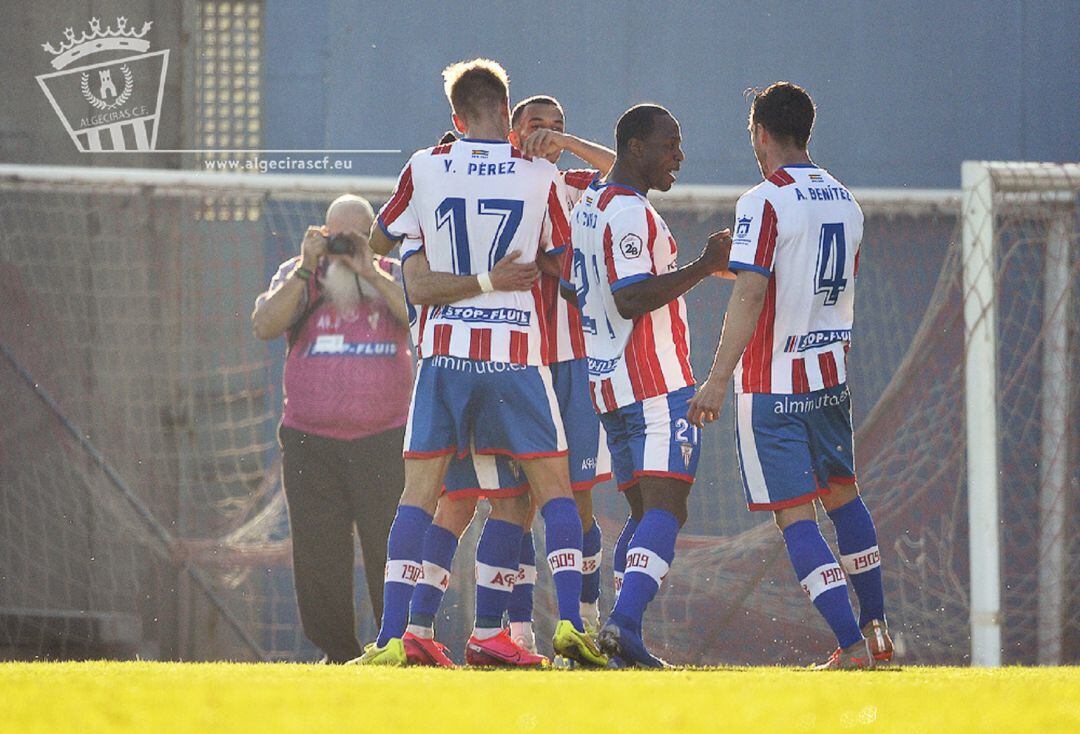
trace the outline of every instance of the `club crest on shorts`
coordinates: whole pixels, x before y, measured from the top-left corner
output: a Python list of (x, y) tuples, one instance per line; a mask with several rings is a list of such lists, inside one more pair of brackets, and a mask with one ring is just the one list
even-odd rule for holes
[[(57, 49), (50, 43), (43, 43), (42, 48), (54, 57), (50, 63), (56, 71), (35, 76), (38, 82), (74, 143), (80, 152), (110, 152), (128, 150), (151, 150), (155, 149), (169, 50), (149, 52), (150, 43), (144, 38), (152, 26), (152, 21), (145, 22), (138, 30), (128, 26), (128, 20), (123, 16), (116, 18), (116, 27), (108, 26), (103, 29), (99, 18), (91, 18), (88, 33), (84, 30), (77, 36), (72, 27), (64, 30), (65, 39)], [(73, 66), (97, 54), (104, 54), (104, 60)]]
[(694, 446), (689, 443), (682, 443), (679, 445), (685, 469), (689, 471), (691, 461), (693, 456)]

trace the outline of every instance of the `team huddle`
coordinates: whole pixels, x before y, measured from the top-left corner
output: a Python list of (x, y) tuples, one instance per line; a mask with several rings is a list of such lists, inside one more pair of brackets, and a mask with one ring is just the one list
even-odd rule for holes
[[(802, 88), (782, 81), (753, 96), (748, 129), (765, 180), (738, 199), (734, 227), (711, 235), (697, 259), (680, 266), (676, 241), (647, 193), (671, 189), (683, 158), (679, 123), (664, 107), (635, 105), (616, 121), (614, 150), (566, 134), (563, 107), (553, 97), (529, 97), (510, 110), (507, 73), (495, 62), (480, 59), (448, 66), (443, 75), (458, 134), (412, 155), (371, 231), (370, 247), (381, 256), (400, 246), (406, 301), (419, 364), (405, 431), (405, 485), (388, 538), (381, 629), (357, 663), (454, 666), (433, 630), (458, 543), (481, 496), (492, 504), (476, 550), (476, 621), (464, 653), (467, 664), (544, 667), (531, 627), (536, 565), (531, 522), (538, 509), (559, 613), (551, 645), (556, 655), (585, 667), (665, 667), (646, 647), (642, 619), (671, 567), (698, 464), (701, 430), (719, 417), (730, 383), (734, 383), (737, 451), (748, 507), (774, 512), (799, 582), (835, 634), (838, 646), (823, 668), (866, 668), (891, 659), (875, 528), (856, 484), (846, 366), (863, 219), (859, 206), (843, 184), (812, 163), (807, 153), (815, 106)], [(735, 281), (712, 369), (699, 386), (691, 367), (685, 293), (712, 274)], [(592, 511), (592, 487), (612, 476), (630, 508), (613, 553), (615, 604), (605, 619), (599, 613), (601, 533)], [(839, 562), (818, 528), (815, 504), (821, 503), (836, 528)], [(555, 164), (566, 150), (592, 167), (560, 171)], [(849, 581), (859, 601), (857, 618), (848, 595)]]

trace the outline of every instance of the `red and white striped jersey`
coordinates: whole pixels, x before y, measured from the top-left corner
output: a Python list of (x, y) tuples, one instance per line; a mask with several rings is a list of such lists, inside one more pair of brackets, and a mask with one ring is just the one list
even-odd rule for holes
[[(395, 192), (379, 213), (378, 224), (390, 238), (420, 240), (432, 271), (471, 275), (487, 272), (508, 253), (520, 252), (519, 263), (534, 262), (538, 245), (544, 249), (564, 247), (569, 234), (564, 203), (559, 194), (559, 170), (547, 160), (529, 158), (504, 141), (466, 139), (416, 152), (402, 171)], [(445, 305), (421, 309), (417, 316), (418, 353), (424, 358), (443, 355), (482, 361), (542, 365), (551, 335), (538, 307), (539, 287), (530, 292), (493, 291)]]
[[(402, 282), (410, 327), (410, 335), (418, 360), (424, 357), (420, 349), (422, 341), (421, 330), (421, 323), (427, 324), (429, 306), (413, 304), (408, 295), (408, 285), (404, 278), (404, 273), (402, 272)], [(399, 246), (399, 259), (402, 269), (406, 260), (413, 255), (423, 252), (423, 240), (407, 237), (402, 240)]]
[(782, 167), (761, 183), (743, 194), (737, 203), (730, 270), (751, 270), (769, 277), (766, 299), (755, 331), (733, 375), (736, 392), (789, 394), (810, 392), (840, 384), (846, 381), (846, 356), (853, 326), (854, 286), (863, 229), (863, 212), (850, 192), (824, 169), (808, 164)]
[[(538, 282), (539, 294), (542, 314), (548, 325), (549, 341), (544, 363), (550, 364), (584, 358), (586, 354), (580, 311), (561, 296), (559, 291), (560, 279), (542, 272)], [(567, 212), (571, 211), (599, 172), (591, 169), (561, 170), (558, 188), (559, 198), (565, 202)], [(563, 270), (561, 280), (570, 285), (575, 264), (575, 255), (571, 243), (562, 255)]]
[(593, 183), (572, 212), (572, 240), (581, 257), (581, 266), (574, 269), (574, 282), (582, 307), (582, 323), (585, 334), (591, 387), (597, 412), (603, 413), (694, 384), (689, 357), (690, 349), (685, 300), (681, 297), (631, 321), (620, 316), (613, 297), (620, 288), (677, 269), (677, 246), (665, 223), (643, 194), (623, 185)]

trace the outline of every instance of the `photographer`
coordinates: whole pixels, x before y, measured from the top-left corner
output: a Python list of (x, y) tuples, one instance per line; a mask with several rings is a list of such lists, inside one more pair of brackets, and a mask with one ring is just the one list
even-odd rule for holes
[(255, 336), (266, 341), (285, 334), (289, 346), (284, 371), (284, 409), (279, 434), (282, 453), (282, 475), (291, 524), (295, 585), (302, 626), (308, 638), (324, 652), (328, 662), (344, 662), (360, 656), (353, 605), (354, 524), (360, 538), (368, 589), (377, 624), (381, 608), (388, 533), (404, 482), (402, 447), (413, 376), (413, 363), (399, 262), (385, 258), (375, 259), (367, 243), (374, 213), (363, 198), (345, 194), (334, 201), (327, 210), (325, 226), (307, 228), (298, 256), (283, 262), (266, 292), (258, 297), (252, 318)]

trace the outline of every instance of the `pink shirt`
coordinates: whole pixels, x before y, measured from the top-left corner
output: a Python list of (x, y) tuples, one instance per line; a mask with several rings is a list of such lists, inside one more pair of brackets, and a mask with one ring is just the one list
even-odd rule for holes
[[(335, 439), (352, 440), (401, 427), (406, 422), (413, 380), (413, 358), (407, 326), (398, 322), (382, 298), (364, 298), (355, 312), (342, 314), (326, 299), (307, 317), (293, 341), (284, 368), (284, 404), (283, 425), (301, 431)], [(300, 261), (294, 257), (282, 264), (271, 283), (268, 294), (278, 289)], [(296, 318), (320, 296), (317, 277), (309, 281), (307, 295)], [(400, 281), (400, 267), (396, 261), (384, 259), (378, 263)]]

